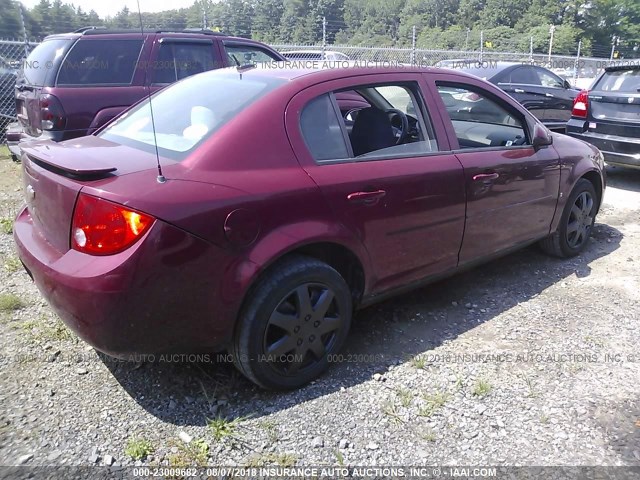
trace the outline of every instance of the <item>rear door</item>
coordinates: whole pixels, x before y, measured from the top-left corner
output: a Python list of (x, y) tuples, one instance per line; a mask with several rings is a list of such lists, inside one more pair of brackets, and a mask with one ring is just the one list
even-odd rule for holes
[(151, 87), (152, 91), (156, 91), (170, 84), (189, 76), (222, 67), (223, 63), (220, 57), (219, 52), (214, 43), (214, 38), (179, 37), (159, 35), (154, 47), (147, 74), (147, 82)]
[[(456, 267), (464, 226), (465, 193), (462, 165), (450, 150), (441, 123), (432, 122), (426, 105), (421, 76), (417, 74), (389, 74), (355, 77), (332, 81), (308, 88), (294, 97), (287, 108), (286, 123), (292, 145), (303, 167), (320, 188), (336, 216), (364, 245), (370, 256), (376, 278), (371, 290), (379, 292), (436, 274)], [(334, 95), (342, 91), (363, 92), (372, 106), (357, 113), (350, 137)], [(380, 113), (391, 108), (399, 109), (408, 117), (410, 131), (406, 140), (396, 144), (400, 117), (392, 112)], [(356, 148), (364, 153), (353, 155)]]
[(537, 118), (546, 124), (547, 121), (547, 114), (546, 110), (548, 102), (538, 76), (535, 71), (533, 66), (527, 65), (520, 65), (507, 72), (496, 82), (499, 87), (508, 93), (526, 108)]
[(551, 128), (556, 128), (563, 127), (571, 117), (572, 108), (574, 99), (577, 95), (578, 91), (570, 88), (566, 88), (565, 81), (560, 77), (545, 69), (538, 67), (534, 67), (545, 96), (547, 100), (545, 108), (545, 123)]
[(451, 82), (450, 77), (430, 75), (435, 96), (442, 100), (442, 110), (445, 116), (444, 120), (456, 155), (464, 167), (467, 199), (466, 226), (459, 260), (461, 265), (543, 237), (549, 233), (557, 202), (560, 182), (559, 158), (554, 148), (548, 147), (537, 150), (531, 146), (531, 128), (525, 116), (505, 100), (485, 89), (480, 82), (466, 78)]
[(606, 71), (599, 79), (589, 93), (589, 106), (590, 122), (589, 129), (600, 134), (634, 138), (640, 138), (640, 67), (622, 67)]

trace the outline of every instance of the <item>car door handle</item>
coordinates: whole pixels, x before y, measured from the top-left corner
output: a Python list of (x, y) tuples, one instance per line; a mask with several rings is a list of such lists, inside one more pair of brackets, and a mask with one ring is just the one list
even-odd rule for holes
[(514, 91), (516, 93), (525, 93), (525, 90), (517, 88), (515, 88)]
[(378, 200), (386, 195), (386, 190), (377, 190), (375, 191), (369, 191), (355, 192), (348, 195), (347, 198), (348, 201), (354, 203), (362, 203), (370, 205), (376, 204)]
[(545, 93), (546, 98), (547, 97), (549, 97), (553, 98), (554, 96), (553, 94), (549, 93)]
[(476, 181), (488, 181), (495, 180), (499, 178), (499, 174), (497, 173), (488, 173), (486, 174), (478, 174), (474, 176), (473, 175), (473, 180)]

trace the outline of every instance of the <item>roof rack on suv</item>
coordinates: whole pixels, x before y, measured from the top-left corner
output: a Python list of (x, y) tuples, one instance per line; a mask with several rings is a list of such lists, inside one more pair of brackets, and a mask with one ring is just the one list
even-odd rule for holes
[(86, 27), (82, 27), (74, 31), (73, 33), (84, 33), (90, 30), (100, 29), (105, 30), (106, 30), (106, 27), (102, 26), (84, 26)]
[[(109, 29), (103, 26), (86, 26), (76, 30), (72, 33), (79, 33), (85, 35), (115, 34), (120, 33), (131, 33), (140, 32), (140, 29)], [(194, 28), (189, 28), (185, 29), (145, 29), (143, 33), (177, 33), (200, 34), (219, 36), (225, 36), (224, 33), (208, 29)]]

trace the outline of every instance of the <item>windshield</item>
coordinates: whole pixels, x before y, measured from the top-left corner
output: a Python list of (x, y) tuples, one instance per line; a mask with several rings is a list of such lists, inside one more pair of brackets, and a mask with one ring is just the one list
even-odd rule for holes
[[(248, 75), (242, 77), (234, 70), (219, 70), (190, 77), (164, 89), (152, 97), (151, 107), (148, 100), (126, 113), (100, 133), (100, 137), (111, 141), (154, 153), (156, 141), (160, 155), (178, 161), (182, 160), (202, 141), (207, 138), (251, 104), (282, 84), (285, 80)], [(153, 109), (153, 122), (151, 115)]]

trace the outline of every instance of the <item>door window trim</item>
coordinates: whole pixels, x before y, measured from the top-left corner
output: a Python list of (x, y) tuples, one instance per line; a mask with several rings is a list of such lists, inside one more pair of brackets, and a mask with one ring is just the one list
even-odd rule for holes
[[(331, 164), (350, 163), (358, 163), (374, 161), (409, 159), (439, 155), (448, 152), (440, 150), (431, 119), (422, 94), (420, 83), (417, 79), (405, 81), (393, 81), (368, 83), (332, 90), (316, 96), (302, 106), (300, 116), (308, 104), (320, 97), (328, 94), (339, 124), (349, 157), (336, 159), (316, 160), (311, 151), (307, 148), (312, 159), (319, 166)], [(424, 138), (436, 142), (437, 150), (430, 152), (423, 152), (411, 154), (404, 153), (378, 154), (372, 153), (365, 156), (355, 157), (345, 122), (334, 94), (343, 91), (356, 91), (360, 89), (381, 87), (385, 86), (397, 86), (406, 88), (414, 104), (417, 108), (416, 115), (419, 127)], [(301, 124), (298, 117), (299, 132), (304, 140), (304, 135), (301, 128)], [(423, 111), (427, 113), (428, 129)], [(417, 87), (419, 95), (416, 99), (415, 92)]]

